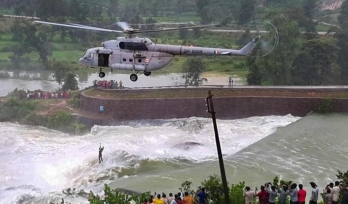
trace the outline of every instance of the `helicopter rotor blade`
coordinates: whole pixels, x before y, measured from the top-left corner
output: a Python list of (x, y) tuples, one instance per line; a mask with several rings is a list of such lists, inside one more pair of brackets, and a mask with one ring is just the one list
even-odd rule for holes
[(216, 24), (210, 24), (212, 25), (208, 25), (194, 26), (189, 27), (173, 28), (164, 29), (154, 30), (149, 30), (135, 31), (135, 33), (148, 33), (157, 32), (172, 31), (176, 30), (189, 29), (204, 28), (215, 26), (219, 26)]
[(183, 22), (179, 23), (169, 22), (162, 22), (152, 23), (148, 23), (132, 24), (128, 24), (131, 25), (141, 26), (154, 25), (197, 25), (193, 22), (192, 21), (188, 22)]
[(63, 26), (64, 27), (77, 28), (91, 30), (107, 32), (122, 33), (123, 33), (123, 31), (107, 29), (95, 27), (82, 25), (80, 24), (67, 24), (55, 23), (43, 21), (34, 21), (34, 23), (46, 24), (51, 25)]
[(117, 22), (117, 25), (123, 29), (125, 32), (125, 30), (129, 30), (130, 28), (129, 24), (126, 22)]

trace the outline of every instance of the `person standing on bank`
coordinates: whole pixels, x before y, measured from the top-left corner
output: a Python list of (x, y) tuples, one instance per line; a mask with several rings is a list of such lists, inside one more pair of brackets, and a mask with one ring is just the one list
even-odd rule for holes
[(100, 142), (99, 153), (99, 163), (103, 162), (102, 153), (104, 149), (104, 145), (103, 147), (101, 147), (101, 143)]
[(306, 190), (303, 189), (303, 185), (301, 184), (299, 184), (298, 197), (299, 204), (305, 204), (306, 196)]
[(229, 80), (229, 85), (230, 87), (233, 86), (233, 80), (231, 76), (229, 76), (228, 82)]
[(314, 182), (310, 182), (311, 188), (312, 186), (312, 191), (309, 204), (317, 204), (317, 202), (319, 194), (319, 189), (318, 189), (316, 184)]

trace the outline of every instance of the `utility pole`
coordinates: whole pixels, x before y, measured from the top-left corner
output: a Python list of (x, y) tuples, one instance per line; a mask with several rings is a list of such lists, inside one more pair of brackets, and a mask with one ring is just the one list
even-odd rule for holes
[(218, 155), (219, 162), (221, 175), (223, 187), (225, 198), (225, 204), (230, 204), (229, 196), (229, 192), (227, 182), (225, 170), (224, 165), (221, 148), (218, 131), (217, 126), (215, 113), (213, 103), (211, 91), (209, 89), (208, 93), (208, 97), (206, 98), (207, 106), (208, 110), (207, 111), (211, 114), (213, 122), (214, 127), (215, 137)]

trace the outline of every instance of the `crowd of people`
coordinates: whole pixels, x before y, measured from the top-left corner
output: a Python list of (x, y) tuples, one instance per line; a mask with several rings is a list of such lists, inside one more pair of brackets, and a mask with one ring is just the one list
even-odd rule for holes
[[(286, 204), (288, 196), (290, 200), (290, 204), (305, 204), (306, 200), (307, 193), (302, 184), (291, 183), (287, 185), (282, 185), (277, 188), (276, 186), (272, 186), (271, 183), (267, 183), (261, 186), (261, 191), (257, 192), (257, 188), (253, 191), (247, 186), (244, 191), (245, 203), (248, 204), (252, 204), (255, 197), (257, 197), (259, 204), (274, 204), (278, 198), (279, 204)], [(338, 204), (341, 200), (341, 204), (348, 204), (348, 188), (347, 183), (340, 182), (336, 181), (335, 184), (333, 183), (328, 184), (324, 189), (322, 193), (319, 192), (319, 189), (315, 182), (309, 182), (312, 188), (309, 200), (309, 204), (317, 204), (320, 195), (322, 195), (325, 204)]]
[(21, 98), (32, 99), (55, 99), (60, 98), (60, 99), (64, 98), (65, 99), (69, 98), (69, 92), (67, 91), (56, 91), (52, 92), (44, 91), (27, 91), (21, 95)]
[(195, 200), (193, 196), (197, 196), (198, 198), (199, 204), (205, 204), (206, 202), (207, 197), (207, 193), (205, 192), (205, 188), (199, 188), (198, 193), (197, 191), (196, 195), (191, 195), (187, 192), (181, 193), (183, 192), (179, 192), (176, 194), (169, 193), (169, 198), (165, 193), (159, 194), (157, 194), (151, 195), (149, 199), (144, 200), (143, 204), (194, 204), (195, 202)]
[[(348, 204), (348, 187), (347, 183), (337, 181), (334, 183), (329, 183), (321, 193), (316, 183), (310, 181), (311, 188), (311, 192), (307, 194), (307, 191), (304, 189), (302, 184), (290, 183), (277, 186), (272, 185), (270, 182), (261, 186), (260, 191), (256, 187), (254, 191), (248, 186), (244, 187), (243, 195), (245, 199), (245, 204), (253, 204), (256, 199), (259, 204), (275, 204), (276, 202), (280, 204), (286, 204), (289, 200), (291, 204), (305, 204), (307, 195), (309, 198), (309, 204), (317, 204), (320, 195), (322, 197), (325, 204)], [(180, 187), (181, 192), (174, 194), (170, 192), (168, 196), (164, 193), (160, 194), (155, 193), (143, 201), (143, 204), (208, 204), (207, 200), (209, 199), (209, 193), (207, 193), (204, 187), (200, 187), (194, 195), (192, 195), (188, 192), (183, 192)], [(91, 201), (96, 197), (91, 190), (89, 193), (82, 190), (78, 191), (68, 189), (63, 191), (64, 194), (69, 195), (75, 195), (84, 197)]]
[[(256, 197), (259, 204), (275, 204), (277, 200), (279, 204), (286, 204), (288, 199), (290, 200), (290, 204), (305, 204), (306, 202), (307, 193), (302, 184), (298, 185), (295, 183), (284, 184), (276, 187), (269, 182), (261, 186), (260, 192), (256, 187), (254, 191), (248, 186), (245, 187), (243, 194), (245, 198), (245, 204), (253, 204)], [(329, 183), (320, 194), (319, 189), (316, 183), (310, 182), (312, 189), (310, 193), (308, 194), (309, 198), (309, 204), (317, 204), (320, 195), (322, 197), (325, 204), (348, 204), (348, 187), (347, 183), (340, 182), (336, 181), (335, 183)], [(159, 194), (152, 196), (147, 200), (145, 200), (143, 204), (206, 204), (209, 197), (204, 188), (200, 188), (196, 195), (190, 195), (187, 191), (183, 194), (180, 192), (174, 195), (170, 193), (168, 198), (165, 193)], [(197, 196), (198, 203), (196, 203), (193, 196)]]
[(123, 88), (124, 86), (123, 87), (123, 82), (121, 81), (118, 82), (114, 80), (106, 81), (108, 80), (94, 80), (93, 83), (93, 87), (97, 88), (114, 89)]

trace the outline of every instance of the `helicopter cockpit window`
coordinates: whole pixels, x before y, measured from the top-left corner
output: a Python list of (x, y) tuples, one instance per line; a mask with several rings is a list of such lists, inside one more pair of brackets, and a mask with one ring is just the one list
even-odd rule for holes
[(88, 52), (87, 54), (86, 52), (83, 58), (86, 59), (93, 57), (92, 56), (92, 54)]

